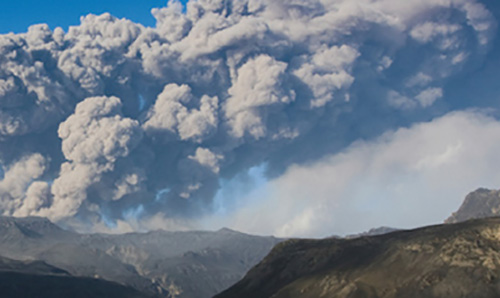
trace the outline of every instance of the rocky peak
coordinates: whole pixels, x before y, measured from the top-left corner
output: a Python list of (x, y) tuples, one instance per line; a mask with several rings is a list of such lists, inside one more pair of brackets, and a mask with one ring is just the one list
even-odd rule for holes
[(445, 223), (455, 223), (464, 221), (476, 218), (484, 218), (496, 216), (500, 216), (500, 190), (491, 190), (483, 188), (480, 188), (468, 194), (459, 209), (455, 212), (447, 219), (446, 218)]

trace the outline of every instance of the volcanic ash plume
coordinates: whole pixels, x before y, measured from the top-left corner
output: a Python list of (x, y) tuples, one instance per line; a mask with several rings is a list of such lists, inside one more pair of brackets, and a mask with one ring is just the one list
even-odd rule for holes
[[(0, 162), (3, 168), (3, 177), (0, 183), (0, 212), (7, 216), (41, 215), (57, 221), (74, 221), (88, 227), (98, 223), (113, 223), (131, 218), (191, 218), (210, 212), (222, 177), (227, 180), (265, 162), (270, 176), (279, 176), (289, 165), (313, 161), (345, 145), (346, 138), (369, 137), (395, 124), (380, 119), (418, 119), (444, 100), (443, 86), (456, 72), (469, 70), (488, 52), (497, 23), (483, 5), (471, 0), (376, 0), (273, 0), (200, 0), (189, 2), (185, 9), (177, 0), (152, 12), (157, 21), (155, 29), (104, 14), (83, 16), (80, 26), (51, 30), (45, 25), (31, 26), (27, 33), (0, 35)], [(367, 134), (362, 128), (368, 123), (378, 123), (379, 128)]]

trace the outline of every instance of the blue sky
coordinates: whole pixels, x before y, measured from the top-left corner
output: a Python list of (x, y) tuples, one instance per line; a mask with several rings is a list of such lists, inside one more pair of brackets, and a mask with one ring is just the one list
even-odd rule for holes
[[(152, 8), (166, 6), (167, 0), (89, 0), (85, 1), (63, 0), (48, 0), (44, 1), (28, 0), (24, 1), (3, 1), (0, 13), (0, 33), (7, 33), (11, 32), (18, 33), (25, 32), (30, 25), (41, 23), (47, 23), (52, 29), (59, 26), (66, 30), (68, 26), (79, 24), (80, 16), (91, 13), (96, 14), (101, 14), (105, 12), (109, 12), (113, 15), (119, 17), (124, 17), (148, 26), (153, 26), (155, 21), (150, 12)], [(180, 2), (187, 2), (186, 0)]]

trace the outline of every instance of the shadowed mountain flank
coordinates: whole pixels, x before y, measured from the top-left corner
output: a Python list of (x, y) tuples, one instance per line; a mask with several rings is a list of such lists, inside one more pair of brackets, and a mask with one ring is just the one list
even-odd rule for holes
[(135, 289), (99, 279), (75, 277), (63, 270), (40, 261), (28, 261), (22, 262), (0, 257), (0, 297), (7, 297), (41, 298), (58, 297), (71, 297), (75, 298), (84, 297), (119, 297), (130, 298), (153, 297), (142, 293)]
[(97, 279), (66, 276), (44, 275), (26, 274), (15, 272), (0, 272), (0, 292), (2, 297), (44, 298), (61, 297), (84, 298), (88, 297), (99, 298), (115, 297), (128, 298), (141, 298), (151, 297), (132, 288), (123, 286), (119, 284)]
[(277, 245), (263, 261), (249, 271), (245, 278), (216, 297), (220, 298), (271, 297), (275, 298), (314, 297), (494, 297), (500, 297), (500, 218), (490, 218), (469, 221), (456, 224), (433, 226), (407, 231), (400, 231), (378, 236), (348, 239), (302, 240), (289, 240)]

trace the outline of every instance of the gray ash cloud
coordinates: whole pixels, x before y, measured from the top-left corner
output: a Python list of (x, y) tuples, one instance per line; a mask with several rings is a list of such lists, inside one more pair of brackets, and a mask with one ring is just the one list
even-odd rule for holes
[(45, 25), (33, 25), (27, 33), (0, 35), (0, 160), (4, 173), (0, 186), (0, 213), (13, 216), (41, 215), (57, 221), (76, 221), (85, 226), (122, 220), (135, 209), (141, 218), (185, 218), (209, 212), (221, 178), (228, 179), (264, 162), (268, 164), (269, 175), (277, 176), (291, 164), (313, 161), (338, 148), (348, 139), (363, 135), (363, 124), (370, 119), (379, 126), (373, 133), (380, 132), (395, 124), (381, 119), (390, 117), (414, 119), (437, 110), (436, 105), (443, 100), (443, 86), (455, 73), (469, 69), (488, 52), (496, 27), (496, 21), (483, 5), (473, 0), (421, 1), (380, 0), (376, 1), (300, 0), (200, 0), (188, 2), (185, 10), (179, 2), (172, 1), (165, 7), (152, 10), (158, 24), (151, 28), (106, 14), (84, 16), (79, 26), (72, 27), (66, 32), (59, 28), (51, 30)]

